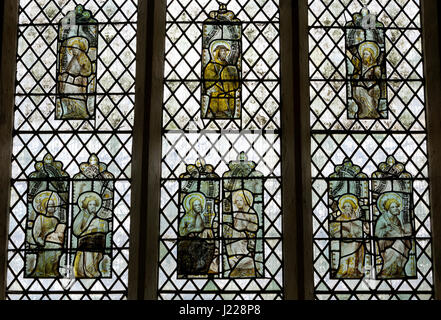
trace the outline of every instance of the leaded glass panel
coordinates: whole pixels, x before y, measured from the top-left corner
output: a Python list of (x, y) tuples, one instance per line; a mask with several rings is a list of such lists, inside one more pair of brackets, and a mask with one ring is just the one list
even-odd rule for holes
[(214, 276), (219, 273), (219, 228), (220, 224), (219, 217), (220, 195), (221, 197), (220, 177), (215, 173), (213, 165), (205, 164), (202, 159), (198, 159), (195, 165), (187, 165), (186, 172), (180, 175), (180, 208), (184, 212), (180, 215), (179, 224), (178, 255), (177, 259), (178, 273), (178, 278), (184, 278), (188, 276), (206, 276), (210, 275)]
[[(94, 0), (20, 0), (17, 32), (18, 40), (12, 160), (12, 169), (6, 294), (8, 299), (123, 299), (127, 298), (130, 219), (132, 135), (134, 115), (134, 93), (136, 57), (137, 0), (114, 0), (110, 1)], [(83, 96), (94, 97), (91, 105), (87, 99), (87, 117), (67, 119), (66, 114), (58, 114), (57, 108), (72, 92), (60, 92), (59, 81), (63, 72), (58, 63), (73, 61), (69, 55), (66, 59), (57, 54), (76, 50), (81, 61), (89, 61), (96, 74), (88, 79), (96, 88)], [(74, 12), (80, 13), (82, 7), (81, 19), (92, 17), (88, 35), (83, 31), (76, 32), (73, 23), (62, 24), (63, 20)], [(51, 237), (46, 237), (46, 243), (37, 245), (29, 235), (38, 228), (39, 220), (45, 220), (44, 225), (55, 227)], [(57, 175), (55, 169), (37, 179), (33, 174), (36, 164), (48, 161), (53, 158), (53, 166), (65, 172)], [(68, 37), (83, 42), (88, 38), (89, 51), (83, 50), (67, 43), (63, 37), (68, 34), (62, 30), (67, 26), (71, 27)], [(45, 218), (34, 220), (28, 216), (34, 208)], [(33, 267), (39, 261), (51, 262), (40, 268)], [(37, 277), (35, 269), (47, 270)], [(95, 57), (90, 48), (99, 48)], [(64, 238), (62, 245), (52, 240)], [(38, 179), (42, 183), (36, 188)]]
[(61, 277), (61, 270), (62, 266), (67, 266), (67, 257), (66, 253), (67, 243), (66, 239), (67, 237), (68, 205), (70, 185), (68, 184), (69, 176), (63, 169), (63, 163), (55, 161), (51, 154), (47, 154), (42, 160), (35, 163), (35, 171), (29, 175), (28, 184), (28, 206), (26, 226), (26, 260), (25, 277), (36, 278), (48, 278)]
[(72, 260), (74, 274), (76, 278), (90, 278), (111, 277), (112, 265), (112, 225), (114, 209), (113, 201), (114, 199), (114, 175), (107, 171), (107, 165), (101, 162), (96, 155), (90, 155), (88, 162), (80, 164), (80, 172), (73, 177), (73, 194), (72, 198), (73, 204), (72, 217), (71, 222), (72, 226), (71, 245), (73, 251)]
[[(233, 0), (220, 2), (208, 0), (167, 0), (165, 49), (162, 151), (158, 299), (281, 299), (283, 286), (281, 192), (280, 85), (279, 4), (277, 0)], [(198, 253), (202, 274), (184, 275), (188, 265), (179, 264), (182, 256), (180, 228), (185, 212), (185, 202), (190, 206), (190, 198), (201, 213), (200, 230), (192, 241), (204, 242), (207, 249)], [(214, 56), (210, 51), (226, 57), (224, 62), (212, 65), (217, 72), (214, 77), (207, 72)], [(219, 192), (210, 197), (203, 189), (203, 181), (219, 188)], [(223, 108), (229, 112), (207, 113), (210, 98), (217, 103), (210, 109)], [(202, 162), (210, 170), (201, 175)], [(215, 90), (210, 87), (215, 81), (219, 88)], [(210, 214), (214, 219), (207, 223)], [(187, 168), (193, 168), (191, 175)]]
[(378, 279), (395, 279), (416, 277), (415, 240), (414, 225), (413, 202), (413, 184), (411, 174), (405, 171), (405, 166), (399, 162), (392, 156), (387, 158), (385, 162), (381, 163), (377, 171), (373, 173), (372, 186), (373, 216), (375, 230), (374, 234), (376, 239), (375, 247), (376, 265), (375, 270)]
[(264, 267), (263, 236), (262, 232), (263, 228), (263, 174), (255, 169), (256, 163), (248, 160), (244, 152), (241, 152), (237, 160), (229, 163), (229, 170), (223, 174), (224, 179), (223, 192), (223, 213), (224, 251), (223, 263), (224, 265), (224, 276), (234, 278), (260, 277), (264, 276)]
[(360, 167), (352, 164), (353, 163), (347, 158), (342, 165), (336, 167), (335, 171), (330, 177), (328, 190), (329, 198), (329, 223), (330, 245), (331, 278), (335, 279), (342, 278), (347, 278), (352, 279), (362, 278), (365, 268), (370, 265), (369, 252), (371, 252), (368, 239), (369, 235), (369, 185), (366, 175), (362, 173)]
[(233, 12), (227, 10), (226, 5), (221, 4), (218, 11), (212, 11), (207, 19), (203, 22), (203, 36), (202, 43), (203, 47), (202, 58), (202, 76), (203, 80), (202, 91), (202, 118), (212, 118), (216, 119), (229, 118), (240, 118), (241, 102), (240, 76), (241, 72), (241, 57), (242, 51), (241, 44), (241, 26), (240, 21), (235, 16)]
[(57, 88), (56, 111), (56, 119), (86, 119), (91, 118), (94, 114), (96, 99), (96, 80), (98, 45), (98, 28), (97, 21), (92, 17), (92, 13), (84, 8), (82, 5), (78, 5), (74, 10), (69, 12), (59, 23), (58, 36), (57, 69)]
[(345, 41), (346, 45), (347, 65), (347, 77), (351, 80), (347, 82), (348, 108), (348, 118), (353, 119), (357, 118), (364, 119), (368, 119), (387, 118), (387, 85), (385, 81), (386, 71), (384, 25), (380, 22), (376, 22), (376, 16), (370, 14), (369, 10), (365, 8), (359, 13), (355, 13), (352, 18), (352, 21), (346, 24)]
[[(432, 254), (431, 239), (425, 95), (422, 43), (421, 4), (419, 0), (405, 1), (368, 0), (364, 1), (337, 1), (308, 0), (309, 42), (310, 110), (312, 174), (312, 203), (314, 278), (315, 298), (323, 299), (431, 299), (433, 294)], [(362, 52), (360, 45), (365, 43), (366, 58), (377, 57), (378, 72), (368, 79), (365, 94), (377, 101), (369, 104), (376, 107), (380, 116), (361, 116), (351, 111), (348, 101), (357, 95), (353, 86), (354, 65), (348, 58), (348, 50), (360, 60)], [(362, 174), (335, 174), (349, 164)], [(360, 194), (357, 188), (348, 187), (356, 184), (368, 186), (368, 193)], [(356, 41), (358, 35), (360, 44), (351, 46), (351, 41)], [(352, 236), (345, 230), (353, 230)], [(338, 218), (347, 216), (352, 219)]]

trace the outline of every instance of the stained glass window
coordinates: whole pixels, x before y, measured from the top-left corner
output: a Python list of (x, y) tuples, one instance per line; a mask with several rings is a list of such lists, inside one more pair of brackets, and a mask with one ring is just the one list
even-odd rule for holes
[(309, 0), (309, 62), (312, 178), (314, 295), (318, 299), (429, 299), (433, 297), (433, 287), (426, 118), (420, 1), (333, 1)]
[(162, 151), (158, 299), (282, 299), (283, 293), (281, 186), (279, 5), (275, 0), (262, 1), (246, 0), (215, 1), (203, 0), (167, 0), (166, 23), (164, 89), (162, 116)]
[(8, 299), (123, 299), (127, 298), (130, 220), (132, 135), (134, 115), (134, 97), (137, 18), (137, 1), (114, 0), (110, 1), (54, 1), (20, 0), (19, 5), (18, 42), (12, 162), (12, 171), (9, 230), (7, 282), (6, 294)]

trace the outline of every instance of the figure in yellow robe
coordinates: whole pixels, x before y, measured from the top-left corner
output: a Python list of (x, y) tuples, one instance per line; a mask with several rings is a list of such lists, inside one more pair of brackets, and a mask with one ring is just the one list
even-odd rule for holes
[(212, 52), (213, 58), (207, 65), (204, 71), (204, 87), (205, 91), (209, 96), (209, 105), (206, 115), (210, 117), (219, 118), (230, 118), (234, 117), (236, 110), (236, 93), (239, 86), (239, 77), (237, 68), (227, 62), (227, 57), (230, 51), (228, 47), (222, 44), (217, 46), (216, 46)]

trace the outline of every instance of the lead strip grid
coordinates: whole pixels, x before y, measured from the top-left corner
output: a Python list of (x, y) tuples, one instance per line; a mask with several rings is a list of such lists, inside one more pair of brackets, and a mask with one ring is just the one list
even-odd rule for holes
[[(248, 161), (258, 158), (256, 170), (263, 172), (264, 187), (263, 214), (264, 219), (263, 224), (264, 260), (265, 276), (257, 279), (224, 279), (226, 277), (206, 279), (176, 279), (176, 268), (177, 250), (176, 246), (178, 218), (181, 204), (178, 198), (179, 194), (179, 174), (185, 172), (184, 160), (178, 158), (185, 158), (187, 164), (195, 163), (196, 157), (204, 159), (206, 163), (214, 165), (214, 171), (220, 175), (228, 169), (228, 161), (224, 158), (235, 160), (240, 151), (233, 149), (235, 145), (234, 141), (239, 138), (237, 134), (232, 134), (226, 137), (217, 134), (210, 133), (205, 136), (210, 137), (212, 145), (202, 144), (197, 144), (194, 138), (202, 136), (198, 134), (190, 134), (184, 135), (195, 144), (189, 150), (181, 147), (172, 146), (163, 158), (167, 159), (169, 154), (174, 154), (175, 160), (171, 166), (167, 161), (163, 164), (169, 173), (162, 177), (160, 229), (161, 234), (160, 239), (160, 267), (159, 294), (175, 291), (185, 292), (191, 289), (201, 293), (207, 291), (215, 295), (232, 291), (244, 290), (250, 293), (254, 290), (262, 290), (262, 292), (278, 292), (276, 296), (269, 295), (275, 298), (280, 298), (283, 281), (281, 235), (281, 194), (280, 159), (270, 165), (264, 158), (271, 153), (259, 146), (258, 140), (247, 149), (254, 157), (249, 154)], [(279, 136), (275, 134), (263, 135), (269, 141), (275, 140), (271, 148), (279, 149), (280, 145)], [(224, 149), (222, 155), (218, 149), (220, 145), (226, 147), (221, 139), (234, 138), (228, 142), (233, 147)], [(178, 293), (174, 292), (163, 296), (176, 298)], [(165, 135), (164, 139), (170, 140), (170, 136), (178, 136), (170, 133)], [(181, 156), (174, 153), (179, 150), (187, 150)], [(256, 150), (264, 150), (263, 156), (256, 154)], [(253, 134), (248, 134), (248, 140), (253, 142)], [(221, 295), (226, 299), (232, 295)], [(252, 297), (247, 294), (243, 293), (243, 297)], [(217, 214), (221, 220), (222, 211)], [(264, 296), (251, 295), (256, 298)], [(267, 158), (274, 159), (274, 155)], [(237, 144), (243, 146), (244, 142)], [(223, 181), (227, 178), (219, 178)]]
[[(365, 279), (350, 280), (344, 279), (330, 279), (329, 241), (330, 243), (328, 221), (330, 213), (328, 209), (328, 192), (327, 187), (329, 179), (324, 179), (318, 178), (313, 181), (313, 207), (314, 214), (313, 218), (314, 230), (314, 253), (316, 294), (321, 296), (336, 297), (336, 293), (345, 293), (347, 297), (363, 299), (377, 297), (379, 293), (388, 294), (395, 296), (402, 293), (401, 299), (405, 294), (415, 297), (421, 294), (422, 297), (432, 293), (431, 282), (432, 275), (431, 256), (430, 257), (431, 247), (429, 209), (428, 202), (428, 183), (427, 179), (410, 179), (413, 183), (413, 193), (414, 203), (412, 209), (413, 213), (414, 233), (417, 246), (416, 250), (417, 270), (417, 274), (415, 278), (410, 277), (404, 280), (394, 280), (372, 281), (366, 277)], [(371, 220), (370, 227), (372, 231), (374, 225)], [(372, 203), (369, 208), (372, 216)], [(358, 179), (352, 179), (354, 182)]]
[[(17, 82), (12, 167), (11, 210), (9, 232), (7, 291), (8, 299), (127, 299), (129, 229), (130, 185), (132, 134), (134, 107), (137, 1), (74, 1), (62, 2), (48, 1), (42, 2), (21, 0), (19, 12), (17, 67)], [(23, 279), (24, 259), (24, 234), (27, 212), (26, 188), (28, 174), (33, 171), (34, 161), (40, 161), (46, 153), (51, 153), (57, 161), (63, 161), (64, 169), (71, 177), (79, 171), (79, 164), (86, 161), (94, 152), (115, 176), (113, 231), (112, 246), (113, 265), (112, 278), (76, 280), (67, 291), (63, 286), (64, 279)], [(54, 121), (55, 79), (58, 23), (67, 11), (73, 10), (78, 3), (93, 13), (98, 22), (98, 77), (97, 102), (95, 120)]]
[[(202, 24), (210, 11), (218, 10), (218, 4), (211, 1), (169, 1), (166, 22), (162, 152), (160, 230), (160, 261), (158, 294), (160, 299), (281, 299), (283, 282), (281, 231), (280, 122), (280, 81), (278, 8), (272, 9), (276, 1), (228, 1), (227, 8), (236, 13), (242, 26), (242, 77), (239, 81), (242, 88), (242, 101), (241, 120), (208, 120), (200, 118), (201, 70), (200, 58), (202, 45)], [(177, 274), (177, 243), (179, 216), (182, 212), (179, 196), (179, 176), (186, 172), (186, 165), (193, 164), (200, 158), (208, 165), (213, 165), (214, 171), (220, 176), (228, 170), (228, 163), (237, 159), (240, 152), (244, 152), (249, 161), (256, 161), (256, 170), (262, 172), (264, 181), (263, 222), (264, 261), (265, 277), (254, 279), (238, 279), (221, 277), (178, 279)], [(218, 220), (222, 220), (222, 209), (219, 205)], [(219, 240), (224, 240), (219, 227)]]
[[(112, 234), (111, 249), (112, 268), (110, 277), (97, 279), (76, 279), (72, 286), (66, 289), (68, 279), (59, 278), (55, 279), (24, 278), (25, 259), (25, 228), (27, 220), (27, 182), (22, 181), (14, 183), (11, 193), (11, 200), (10, 235), (8, 254), (9, 267), (8, 272), (7, 292), (11, 297), (34, 298), (38, 296), (49, 298), (57, 296), (57, 299), (75, 299), (81, 296), (81, 299), (96, 298), (105, 299), (116, 293), (122, 294), (122, 298), (126, 294), (127, 287), (128, 265), (129, 228), (130, 222), (129, 210), (130, 204), (130, 181), (115, 180), (114, 199), (114, 211), (112, 222), (113, 230), (109, 230)], [(68, 229), (65, 235), (72, 234), (71, 215), (71, 210), (77, 203), (68, 203)], [(61, 250), (68, 255), (75, 252), (70, 246), (71, 242), (67, 238), (66, 243), (66, 249)], [(17, 294), (22, 291), (22, 295)]]
[[(311, 146), (313, 194), (312, 192), (313, 207), (314, 279), (316, 299), (433, 299), (429, 190), (425, 101), (421, 30), (419, 1), (352, 1), (346, 4), (342, 1), (333, 1), (328, 5), (318, 0), (309, 1), (310, 80), (311, 86)], [(416, 241), (417, 275), (416, 279), (397, 280), (385, 280), (369, 283), (364, 280), (330, 279), (329, 235), (328, 216), (329, 218), (327, 182), (336, 165), (342, 164), (346, 158), (361, 167), (361, 171), (369, 176), (390, 154), (405, 165), (405, 169), (412, 174), (414, 207), (414, 216)], [(345, 25), (352, 19), (351, 14), (359, 12), (365, 6), (373, 13), (378, 14), (378, 20), (384, 24), (386, 40), (386, 63), (389, 116), (387, 120), (370, 120), (348, 119), (346, 111), (346, 88)]]

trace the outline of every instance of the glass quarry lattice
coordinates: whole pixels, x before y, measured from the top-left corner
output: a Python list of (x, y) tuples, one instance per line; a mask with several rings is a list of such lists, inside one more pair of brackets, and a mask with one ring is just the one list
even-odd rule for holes
[[(7, 299), (123, 299), (127, 298), (130, 218), (132, 134), (134, 113), (137, 1), (65, 0), (20, 0), (19, 7), (18, 41), (12, 171), (8, 254)], [(85, 110), (94, 110), (87, 115), (81, 112), (81, 119), (67, 119), (63, 112), (58, 117), (56, 105), (74, 91), (61, 93), (56, 83), (63, 78), (57, 62), (74, 60), (71, 56), (57, 61), (58, 54), (75, 46), (59, 41), (59, 23), (71, 12), (81, 9), (84, 14), (93, 16), (98, 50), (96, 57), (88, 56), (95, 73), (95, 90), (84, 96), (94, 96), (94, 102)], [(62, 246), (41, 251), (39, 245), (27, 242), (34, 226), (33, 216), (28, 215), (34, 208), (33, 202), (42, 204), (40, 212), (43, 216), (53, 211), (56, 218), (45, 218), (40, 220), (67, 222), (59, 224), (51, 239), (62, 239)], [(29, 193), (35, 184), (32, 173), (36, 171), (35, 164), (48, 158), (62, 165), (60, 173), (56, 175), (57, 169), (46, 171), (53, 173), (40, 175), (41, 185), (35, 189), (36, 194)], [(80, 228), (79, 218), (94, 211), (102, 218), (93, 220), (98, 223), (95, 228), (91, 223), (87, 229)], [(42, 260), (43, 255), (58, 257), (61, 264), (40, 264), (41, 268), (32, 269), (32, 254), (35, 261), (53, 261), (48, 258)], [(100, 262), (85, 268), (84, 261), (93, 256)], [(77, 80), (89, 73), (80, 70)], [(100, 246), (99, 252), (93, 252), (91, 246)], [(78, 59), (87, 61), (79, 51)], [(38, 255), (31, 253), (36, 245)], [(84, 112), (83, 99), (80, 104)], [(86, 201), (89, 208), (84, 208)]]
[[(308, 0), (309, 40), (310, 114), (311, 137), (314, 281), (316, 299), (433, 299), (433, 287), (427, 142), (420, 0), (388, 1), (382, 0), (336, 1)], [(364, 20), (371, 13), (374, 21)]]
[(165, 48), (161, 185), (159, 281), (158, 288), (159, 299), (283, 299), (281, 182), (279, 16), (278, 1), (233, 0), (220, 2), (205, 0), (168, 0), (167, 4)]

